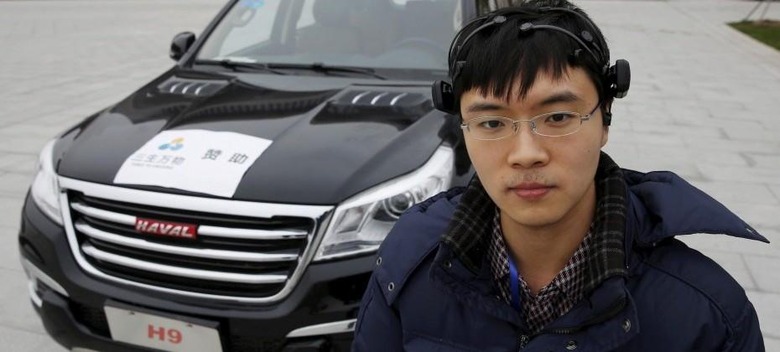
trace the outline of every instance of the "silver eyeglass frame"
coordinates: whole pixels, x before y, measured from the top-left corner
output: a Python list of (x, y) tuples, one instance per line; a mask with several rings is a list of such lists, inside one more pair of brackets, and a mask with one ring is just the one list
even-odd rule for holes
[[(600, 100), (593, 109), (589, 113), (585, 115), (572, 111), (558, 111), (542, 113), (526, 120), (516, 120), (509, 117), (497, 115), (490, 115), (480, 116), (460, 124), (460, 128), (465, 131), (471, 132), (469, 125), (474, 122), (480, 122), (490, 118), (502, 119), (508, 122), (511, 121), (512, 127), (512, 133), (498, 138), (484, 138), (470, 137), (476, 140), (489, 141), (493, 141), (506, 139), (518, 133), (520, 124), (526, 122), (530, 124), (532, 133), (540, 136), (554, 138), (568, 136), (576, 133), (580, 131), (584, 121), (589, 121), (602, 104)], [(536, 120), (540, 118), (563, 113), (576, 115), (580, 117), (580, 122), (576, 130), (562, 135), (552, 135), (542, 134), (537, 131)]]

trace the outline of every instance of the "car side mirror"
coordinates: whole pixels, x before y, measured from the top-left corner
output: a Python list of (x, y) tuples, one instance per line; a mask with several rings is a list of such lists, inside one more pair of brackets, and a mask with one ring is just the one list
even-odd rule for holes
[(196, 37), (195, 33), (189, 32), (183, 32), (178, 34), (173, 38), (170, 49), (169, 55), (173, 60), (177, 61), (182, 58), (184, 54), (188, 51), (195, 41)]

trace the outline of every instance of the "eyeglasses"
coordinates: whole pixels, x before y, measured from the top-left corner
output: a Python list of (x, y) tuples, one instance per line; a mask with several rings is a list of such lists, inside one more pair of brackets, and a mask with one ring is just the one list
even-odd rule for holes
[(576, 112), (566, 111), (551, 112), (538, 115), (526, 120), (516, 120), (502, 116), (483, 116), (469, 120), (461, 124), (460, 127), (469, 133), (472, 138), (479, 140), (497, 140), (504, 139), (517, 133), (518, 132), (520, 123), (526, 122), (530, 124), (532, 132), (538, 135), (548, 137), (561, 137), (573, 134), (581, 130), (582, 122), (590, 120), (595, 112), (601, 104), (600, 103), (590, 112), (586, 116)]

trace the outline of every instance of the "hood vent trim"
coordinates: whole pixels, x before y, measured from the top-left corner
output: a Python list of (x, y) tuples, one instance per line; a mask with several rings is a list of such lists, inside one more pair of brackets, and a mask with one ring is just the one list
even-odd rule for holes
[(351, 115), (356, 115), (365, 116), (366, 114), (377, 113), (384, 115), (391, 114), (399, 118), (415, 120), (431, 111), (433, 108), (431, 98), (420, 93), (415, 93), (392, 91), (356, 90), (349, 91), (337, 98), (328, 102), (326, 107), (325, 112), (331, 115), (345, 117)]
[(421, 94), (417, 93), (400, 92), (378, 91), (372, 91), (368, 90), (364, 91), (357, 90), (348, 92), (343, 95), (337, 100), (331, 102), (331, 104), (344, 106), (349, 105), (363, 107), (397, 107), (402, 109), (421, 105), (430, 99)]
[(174, 76), (168, 79), (156, 87), (160, 93), (165, 94), (180, 95), (194, 97), (205, 97), (213, 95), (223, 88), (228, 85), (228, 81), (216, 80), (208, 80), (186, 79)]

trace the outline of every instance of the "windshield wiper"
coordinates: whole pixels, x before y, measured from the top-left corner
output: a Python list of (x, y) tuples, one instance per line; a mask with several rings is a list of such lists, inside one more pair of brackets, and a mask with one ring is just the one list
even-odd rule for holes
[(245, 61), (238, 61), (229, 59), (213, 60), (200, 59), (195, 61), (194, 63), (204, 65), (216, 65), (224, 67), (230, 69), (234, 71), (240, 71), (243, 69), (248, 69), (254, 71), (260, 71), (269, 72), (280, 75), (286, 75), (286, 73), (275, 69), (264, 63), (251, 62)]
[(321, 63), (304, 64), (286, 63), (265, 63), (266, 66), (271, 69), (295, 69), (308, 70), (325, 73), (339, 72), (350, 73), (356, 73), (371, 76), (378, 79), (386, 80), (387, 78), (381, 75), (377, 74), (373, 68), (345, 66), (329, 65)]

